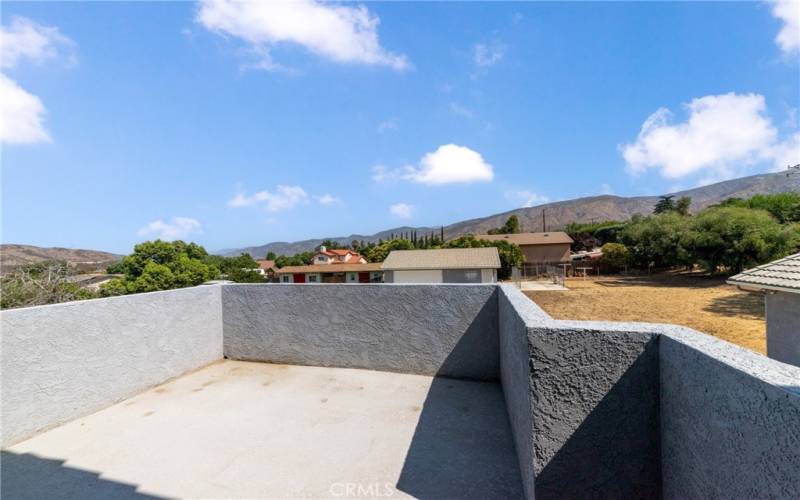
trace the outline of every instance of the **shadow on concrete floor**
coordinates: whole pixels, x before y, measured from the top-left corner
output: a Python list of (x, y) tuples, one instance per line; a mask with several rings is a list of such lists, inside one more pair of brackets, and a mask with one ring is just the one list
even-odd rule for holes
[(743, 317), (747, 319), (765, 320), (765, 309), (763, 296), (759, 294), (742, 292), (742, 293), (730, 296), (721, 297), (717, 297), (712, 300), (710, 304), (703, 308), (705, 311), (728, 316)]
[(396, 489), (420, 499), (468, 498), (473, 499), (507, 499), (523, 497), (520, 473), (500, 383), (464, 381), (437, 377), (433, 381), (425, 402)]
[(39, 500), (43, 499), (84, 500), (152, 500), (162, 498), (138, 493), (135, 485), (118, 482), (100, 478), (99, 474), (66, 466), (62, 460), (41, 458), (31, 454), (20, 454), (3, 451), (0, 457), (0, 468), (2, 472), (0, 487), (0, 498), (11, 500)]
[[(487, 325), (497, 324), (497, 305), (494, 298), (487, 303), (444, 361), (433, 379), (424, 403), (396, 488), (419, 499), (506, 499), (523, 497), (521, 476), (499, 376), (499, 355), (494, 363), (475, 360), (476, 352), (499, 353), (499, 345), (497, 332), (487, 329)], [(446, 377), (470, 372), (483, 381), (470, 381)], [(482, 366), (479, 370), (469, 369), (476, 365)]]

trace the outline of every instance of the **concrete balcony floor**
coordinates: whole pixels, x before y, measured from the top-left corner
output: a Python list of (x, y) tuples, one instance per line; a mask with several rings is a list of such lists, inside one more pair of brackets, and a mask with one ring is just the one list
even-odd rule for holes
[(328, 498), (332, 497), (521, 498), (522, 494), (519, 471), (500, 384), (361, 370), (281, 365), (223, 360), (137, 395), (108, 408), (40, 434), (2, 451), (2, 492), (4, 498), (101, 498), (106, 499), (160, 497), (201, 498)]

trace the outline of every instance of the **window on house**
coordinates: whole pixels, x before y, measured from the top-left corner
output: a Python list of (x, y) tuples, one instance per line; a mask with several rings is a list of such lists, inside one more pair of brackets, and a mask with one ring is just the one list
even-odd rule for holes
[(281, 276), (282, 282), (287, 283), (289, 282), (289, 276), (287, 275)]
[(308, 277), (308, 281), (311, 282), (317, 282), (317, 278), (319, 278), (315, 275), (309, 275)]

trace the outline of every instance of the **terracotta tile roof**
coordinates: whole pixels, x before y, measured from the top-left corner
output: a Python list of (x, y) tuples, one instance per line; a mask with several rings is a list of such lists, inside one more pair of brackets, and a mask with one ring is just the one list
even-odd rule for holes
[(565, 232), (537, 232), (535, 233), (501, 234), (494, 235), (484, 234), (475, 235), (475, 238), (492, 241), (507, 241), (519, 245), (568, 244), (573, 243), (573, 239)]
[(256, 264), (257, 263), (259, 268), (262, 269), (266, 270), (276, 268), (275, 261), (273, 260), (256, 260)]
[(726, 280), (729, 284), (738, 285), (750, 288), (768, 289), (800, 293), (800, 253), (798, 253), (745, 271)]
[(319, 253), (330, 256), (344, 256), (348, 254), (351, 254), (355, 256), (360, 256), (360, 254), (354, 251), (347, 249), (327, 249), (324, 251), (320, 251)]
[(417, 250), (395, 250), (390, 253), (384, 262), (382, 268), (384, 270), (438, 269), (469, 269), (500, 268), (501, 265), (497, 248), (492, 247), (484, 248), (464, 248)]
[(304, 273), (324, 273), (347, 272), (358, 272), (381, 271), (381, 263), (347, 263), (329, 264), (316, 264), (300, 266), (286, 266), (276, 271), (279, 274)]

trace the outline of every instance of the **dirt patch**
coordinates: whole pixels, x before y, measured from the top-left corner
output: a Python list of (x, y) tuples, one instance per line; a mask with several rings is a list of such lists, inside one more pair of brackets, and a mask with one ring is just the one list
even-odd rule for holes
[(725, 284), (724, 279), (701, 276), (667, 275), (658, 275), (647, 277), (602, 277), (582, 279), (568, 279), (566, 285), (570, 291), (538, 291), (525, 293), (553, 317), (559, 319), (660, 322), (683, 325), (761, 353), (766, 353), (766, 341), (763, 296), (740, 291), (735, 287)]

